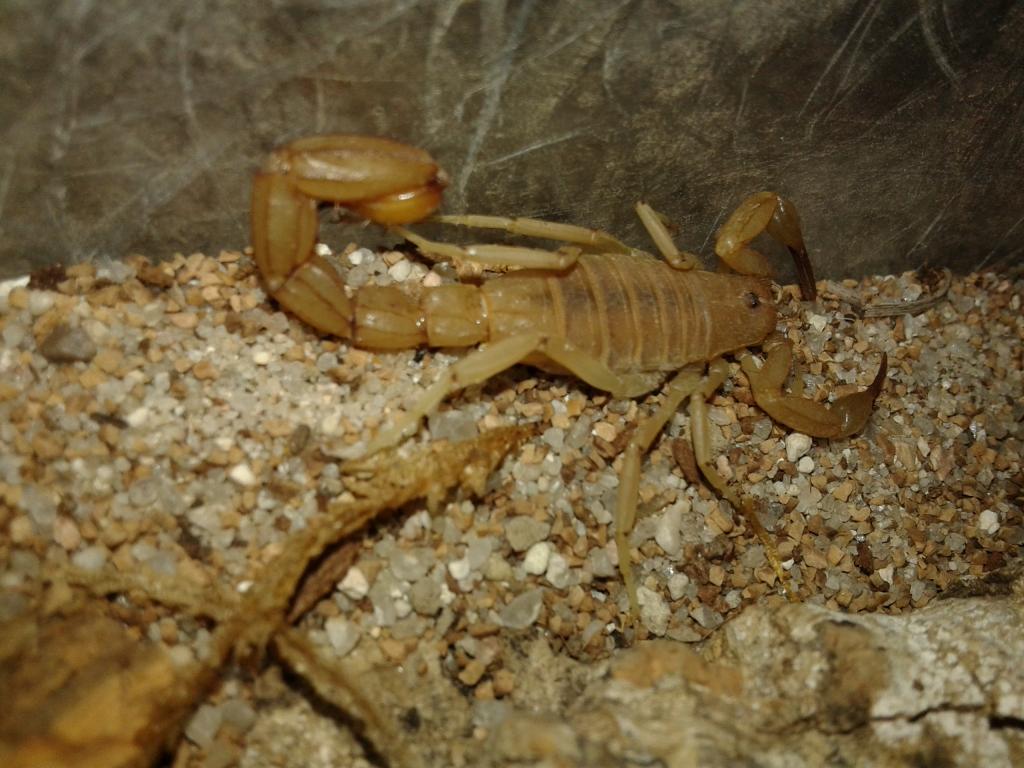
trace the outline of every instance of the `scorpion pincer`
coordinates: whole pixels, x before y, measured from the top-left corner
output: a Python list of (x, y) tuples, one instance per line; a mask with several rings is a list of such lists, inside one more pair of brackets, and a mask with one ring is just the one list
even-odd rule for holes
[[(415, 299), (395, 287), (366, 286), (350, 294), (339, 271), (315, 251), (318, 202), (342, 205), (367, 220), (394, 227), (427, 218), (439, 207), (446, 176), (426, 151), (385, 139), (350, 134), (303, 138), (274, 151), (255, 178), (252, 199), (252, 238), (256, 263), (271, 297), (316, 329), (373, 349), (482, 346), (455, 363), (422, 393), (417, 403), (371, 440), (368, 453), (399, 443), (450, 394), (522, 362), (552, 373), (570, 374), (618, 398), (638, 397), (663, 385), (662, 403), (635, 431), (624, 452), (615, 517), (619, 565), (634, 616), (639, 609), (627, 538), (635, 521), (641, 459), (676, 410), (688, 399), (694, 453), (703, 476), (742, 513), (764, 544), (769, 561), (788, 594), (788, 581), (773, 541), (758, 520), (752, 501), (737, 494), (713, 467), (706, 401), (729, 373), (723, 354), (734, 353), (749, 380), (755, 403), (775, 420), (811, 437), (846, 438), (865, 426), (886, 376), (885, 354), (870, 386), (826, 405), (782, 391), (791, 367), (792, 347), (777, 332), (767, 259), (749, 244), (763, 232), (785, 245), (795, 258), (803, 299), (815, 299), (815, 284), (794, 205), (771, 191), (745, 198), (719, 231), (714, 252), (733, 274), (700, 270), (695, 256), (676, 249), (663, 218), (643, 202), (635, 207), (663, 259), (627, 246), (602, 231), (533, 219), (473, 215), (436, 217), (442, 222), (564, 242), (557, 252), (510, 245), (454, 245), (431, 241), (399, 227), (398, 231), (429, 257), (512, 271), (477, 285), (458, 283), (430, 288)], [(748, 349), (759, 345), (765, 358), (759, 367)]]

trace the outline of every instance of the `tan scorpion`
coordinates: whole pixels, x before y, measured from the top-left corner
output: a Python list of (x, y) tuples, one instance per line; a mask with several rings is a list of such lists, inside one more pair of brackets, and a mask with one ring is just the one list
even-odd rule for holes
[[(448, 396), (522, 362), (552, 373), (569, 374), (617, 398), (636, 398), (664, 384), (662, 404), (636, 429), (624, 453), (615, 514), (618, 560), (634, 617), (639, 609), (627, 538), (635, 522), (641, 459), (681, 403), (688, 398), (694, 454), (705, 479), (744, 515), (765, 546), (767, 557), (788, 595), (788, 581), (773, 542), (761, 524), (750, 500), (739, 496), (713, 467), (706, 401), (729, 373), (722, 355), (733, 352), (749, 380), (755, 403), (776, 421), (813, 437), (843, 438), (863, 428), (886, 376), (886, 356), (870, 386), (826, 405), (782, 391), (791, 366), (792, 345), (777, 333), (767, 259), (748, 244), (764, 232), (787, 247), (796, 261), (803, 299), (814, 300), (815, 286), (796, 211), (790, 202), (770, 191), (745, 198), (718, 232), (714, 253), (736, 275), (699, 270), (696, 257), (676, 249), (662, 217), (642, 202), (635, 209), (664, 259), (627, 246), (600, 230), (532, 219), (485, 216), (438, 216), (442, 223), (494, 229), (567, 243), (556, 252), (509, 245), (458, 246), (430, 241), (398, 227), (397, 231), (430, 256), (513, 271), (476, 285), (459, 283), (425, 289), (417, 300), (395, 287), (364, 286), (352, 295), (336, 267), (315, 252), (319, 202), (344, 206), (366, 220), (393, 227), (425, 219), (439, 208), (446, 176), (426, 151), (386, 139), (355, 135), (326, 135), (301, 139), (275, 150), (255, 177), (252, 198), (252, 237), (255, 260), (270, 295), (286, 309), (317, 329), (371, 349), (482, 346), (455, 363), (425, 390), (416, 404), (370, 441), (369, 453), (397, 444)], [(759, 368), (748, 348), (760, 346), (766, 360)]]

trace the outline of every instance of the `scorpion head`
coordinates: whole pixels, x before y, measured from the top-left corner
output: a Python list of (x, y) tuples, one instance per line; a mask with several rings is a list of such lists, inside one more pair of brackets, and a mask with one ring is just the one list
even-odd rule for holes
[(722, 282), (715, 283), (719, 288), (714, 291), (714, 315), (716, 319), (709, 330), (712, 337), (710, 347), (717, 354), (745, 347), (758, 345), (775, 330), (777, 316), (769, 279), (737, 275), (718, 275), (713, 276)]

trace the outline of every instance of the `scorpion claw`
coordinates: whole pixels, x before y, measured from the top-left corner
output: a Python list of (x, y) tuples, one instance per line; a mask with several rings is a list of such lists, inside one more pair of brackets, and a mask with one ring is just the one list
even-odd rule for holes
[(775, 420), (812, 437), (841, 438), (850, 436), (861, 430), (870, 416), (874, 402), (883, 386), (887, 371), (887, 356), (883, 353), (879, 370), (870, 385), (862, 390), (839, 398), (830, 406), (794, 395), (787, 395), (782, 392), (782, 386), (788, 373), (792, 356), (792, 348), (790, 342), (774, 337), (765, 343), (766, 360), (761, 369), (757, 368), (751, 355), (745, 351), (739, 357), (742, 368), (750, 380), (753, 396), (759, 407)]

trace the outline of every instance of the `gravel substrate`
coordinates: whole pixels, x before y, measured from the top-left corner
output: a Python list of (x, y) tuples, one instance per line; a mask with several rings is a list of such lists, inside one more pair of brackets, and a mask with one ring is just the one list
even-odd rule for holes
[[(0, 619), (21, 610), (56, 566), (146, 572), (202, 584), (211, 577), (243, 591), (291, 533), (306, 526), (324, 500), (345, 495), (342, 463), (359, 455), (367, 437), (456, 357), (435, 351), (370, 353), (318, 335), (268, 302), (247, 255), (225, 251), (215, 258), (196, 254), (153, 266), (142, 260), (56, 270), (0, 288)], [(694, 476), (685, 411), (676, 416), (643, 464), (640, 518), (631, 538), (642, 606), (640, 625), (625, 627), (626, 596), (619, 578), (612, 520), (620, 453), (637, 421), (656, 400), (618, 401), (566, 379), (519, 367), (444, 404), (415, 439), (466, 439), (496, 425), (535, 423), (536, 436), (510, 457), (479, 501), (453, 500), (435, 517), (420, 507), (367, 535), (347, 576), (303, 621), (316, 640), (342, 657), (360, 643), (377, 643), (384, 657), (399, 663), (422, 642), (438, 646), (444, 668), (480, 701), (504, 697), (517, 685), (501, 660), (511, 633), (544, 631), (557, 651), (582, 659), (603, 658), (617, 646), (654, 635), (697, 642), (752, 601), (784, 600), (760, 544), (740, 518)], [(847, 298), (870, 303), (916, 300), (928, 288), (911, 275), (820, 285), (819, 302), (801, 305), (791, 287), (780, 289), (780, 327), (793, 341), (804, 394), (821, 399), (870, 383), (883, 351), (889, 355), (889, 376), (866, 430), (849, 440), (813, 440), (774, 425), (753, 403), (739, 366), (710, 404), (719, 469), (741, 492), (755, 497), (801, 600), (844, 610), (898, 612), (924, 605), (952, 586), (1006, 565), (1024, 538), (1022, 511), (1024, 280), (989, 274), (953, 278), (946, 298), (920, 315), (857, 319)], [(404, 282), (412, 290), (451, 279), (398, 253), (348, 249), (351, 284)], [(209, 629), (169, 612), (155, 616), (147, 631), (183, 661), (203, 656)]]

